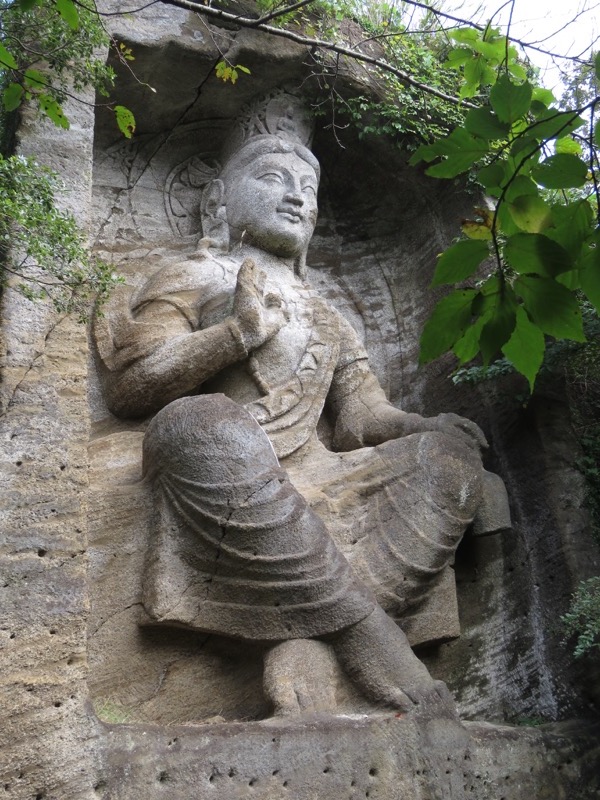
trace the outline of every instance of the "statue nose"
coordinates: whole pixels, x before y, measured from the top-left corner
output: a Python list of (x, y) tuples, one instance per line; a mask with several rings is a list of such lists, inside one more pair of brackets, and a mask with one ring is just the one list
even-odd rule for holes
[(286, 192), (284, 197), (284, 201), (300, 207), (304, 204), (304, 199), (300, 191), (294, 189)]

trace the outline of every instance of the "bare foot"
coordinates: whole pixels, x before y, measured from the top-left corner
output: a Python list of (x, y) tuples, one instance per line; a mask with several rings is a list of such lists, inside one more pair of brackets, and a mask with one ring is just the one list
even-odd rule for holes
[(427, 669), (413, 652), (404, 633), (387, 615), (381, 608), (377, 607), (370, 616), (331, 639), (337, 657), (343, 669), (365, 695), (376, 702), (407, 712), (418, 709), (430, 715), (458, 717), (451, 694), (444, 683), (432, 679)]

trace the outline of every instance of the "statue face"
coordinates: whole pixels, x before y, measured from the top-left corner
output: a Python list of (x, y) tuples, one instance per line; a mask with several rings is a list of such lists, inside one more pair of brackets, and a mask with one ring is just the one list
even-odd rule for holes
[(225, 207), (232, 241), (243, 241), (281, 257), (295, 257), (305, 252), (313, 233), (317, 216), (317, 195), (318, 181), (314, 169), (295, 153), (269, 153), (260, 156), (228, 179), (225, 189)]

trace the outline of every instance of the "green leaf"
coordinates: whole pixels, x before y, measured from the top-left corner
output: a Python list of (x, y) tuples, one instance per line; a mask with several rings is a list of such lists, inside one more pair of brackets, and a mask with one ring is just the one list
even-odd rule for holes
[(498, 63), (504, 59), (506, 50), (506, 41), (504, 37), (502, 37), (494, 40), (476, 39), (470, 42), (469, 45), (474, 51), (484, 56), (486, 61)]
[(421, 144), (409, 159), (409, 166), (415, 166), (422, 161), (430, 162), (430, 161), (434, 160), (437, 154), (433, 145), (429, 144)]
[(507, 189), (505, 199), (509, 202), (513, 202), (518, 197), (525, 195), (538, 195), (538, 187), (530, 178), (524, 175), (517, 175)]
[(24, 78), (24, 82), (28, 87), (33, 88), (38, 88), (41, 86), (48, 86), (48, 81), (45, 75), (39, 71), (35, 69), (30, 68), (25, 71)]
[(537, 100), (533, 99), (530, 108), (530, 112), (533, 116), (537, 116), (544, 112), (547, 108), (545, 104)]
[(562, 272), (566, 272), (573, 267), (572, 261), (564, 248), (553, 240), (542, 234), (536, 233), (518, 233), (509, 237), (504, 248), (504, 255), (511, 267), (517, 272), (523, 274), (529, 274), (533, 273), (548, 277), (552, 277)]
[(540, 147), (537, 141), (520, 135), (513, 143), (510, 149), (510, 154), (509, 165), (513, 166), (514, 171), (520, 170), (521, 172), (528, 170), (536, 164), (539, 157), (539, 153)]
[(472, 289), (463, 289), (455, 291), (438, 302), (424, 328), (420, 343), (421, 347), (419, 360), (421, 364), (427, 363), (450, 349), (458, 339), (462, 337), (471, 319), (471, 308), (476, 292)]
[(595, 123), (594, 128), (594, 144), (599, 147), (600, 147), (600, 120)]
[(514, 122), (526, 114), (529, 109), (532, 97), (532, 86), (527, 82), (520, 84), (513, 83), (507, 75), (503, 74), (498, 79), (490, 91), (490, 102), (499, 119), (503, 122), (510, 123)]
[(231, 68), (225, 60), (221, 59), (215, 66), (215, 72), (217, 77), (222, 80), (227, 81), (229, 78), (231, 72)]
[(555, 145), (555, 151), (557, 154), (564, 153), (576, 155), (582, 155), (582, 148), (580, 143), (570, 137), (565, 137), (556, 140)]
[(559, 154), (550, 157), (541, 162), (532, 169), (532, 176), (536, 182), (547, 188), (556, 189), (583, 187), (587, 178), (588, 167), (578, 156), (569, 154)]
[(0, 68), (17, 69), (18, 67), (17, 62), (11, 52), (9, 52), (0, 42)]
[(481, 334), (479, 343), (484, 365), (486, 366), (498, 355), (501, 348), (509, 339), (514, 329), (516, 321), (516, 304), (505, 299), (499, 299), (497, 306), (493, 313), (483, 327)]
[(548, 89), (544, 88), (540, 86), (534, 86), (532, 92), (532, 96), (533, 100), (541, 103), (548, 108), (554, 101), (555, 103), (555, 98), (552, 91)]
[(461, 363), (465, 363), (472, 360), (476, 356), (479, 351), (479, 340), (482, 328), (488, 319), (483, 315), (469, 325), (464, 334), (453, 346), (452, 350)]
[(478, 40), (480, 35), (476, 28), (468, 26), (470, 27), (458, 28), (454, 30), (449, 30), (448, 33), (451, 39), (461, 44), (471, 45)]
[(574, 291), (581, 288), (580, 279), (580, 273), (578, 269), (574, 269), (560, 274), (556, 276), (555, 280), (568, 289)]
[(585, 341), (582, 324), (581, 312), (576, 299), (570, 291), (552, 279), (533, 275), (522, 275), (517, 278), (514, 287), (516, 293), (522, 298), (525, 309), (534, 323), (541, 331), (558, 339), (566, 338), (578, 341)]
[(597, 52), (594, 58), (594, 63), (595, 75), (598, 80), (600, 80), (600, 52)]
[(458, 69), (466, 64), (466, 63), (471, 57), (471, 52), (468, 48), (460, 47), (458, 48), (453, 48), (449, 53), (444, 65), (452, 69)]
[(473, 163), (483, 157), (488, 151), (487, 144), (471, 136), (465, 128), (457, 127), (450, 135), (426, 148), (425, 160), (431, 160), (438, 155), (448, 157), (443, 161), (427, 169), (425, 174), (440, 178), (451, 178), (469, 169)]
[(459, 95), (462, 99), (474, 96), (477, 92), (481, 83), (487, 82), (486, 78), (488, 67), (486, 59), (482, 55), (477, 55), (472, 57), (465, 63), (464, 70), (464, 83), (460, 90)]
[(136, 125), (133, 113), (127, 108), (121, 105), (116, 105), (114, 108), (117, 124), (120, 130), (126, 138), (131, 138), (135, 130)]
[(588, 237), (593, 228), (593, 221), (594, 217), (592, 208), (588, 200), (579, 200), (566, 205), (558, 204), (552, 205), (552, 226), (545, 231), (545, 235), (562, 245), (573, 260), (579, 257), (583, 244)]
[(465, 279), (474, 273), (477, 268), (490, 254), (486, 242), (475, 240), (463, 240), (453, 245), (444, 252), (439, 258), (431, 285), (435, 286), (448, 283), (456, 283)]
[(41, 94), (37, 96), (40, 107), (44, 113), (48, 116), (55, 125), (64, 129), (68, 129), (70, 126), (69, 122), (61, 107), (55, 99), (49, 95)]
[(20, 84), (14, 83), (10, 83), (3, 92), (3, 104), (6, 111), (12, 111), (19, 107), (21, 103), (24, 90)]
[(477, 178), (482, 185), (489, 191), (497, 189), (499, 192), (492, 192), (495, 194), (499, 194), (505, 178), (505, 172), (503, 164), (499, 162), (496, 162), (479, 170), (477, 174)]
[(504, 202), (497, 205), (496, 220), (496, 225), (500, 232), (505, 236), (510, 236), (521, 233), (521, 230), (514, 221), (509, 209), (509, 204)]
[(510, 339), (501, 348), (504, 355), (511, 362), (515, 369), (526, 377), (529, 383), (530, 391), (533, 391), (535, 379), (542, 363), (545, 349), (545, 340), (543, 332), (531, 322), (525, 310), (520, 305), (516, 311), (516, 323)]
[(532, 233), (538, 233), (545, 229), (551, 223), (551, 209), (538, 194), (526, 194), (515, 198), (509, 205), (509, 210), (514, 221), (521, 230)]
[(576, 201), (569, 202), (566, 206), (561, 203), (553, 204), (552, 209), (553, 225), (557, 227), (565, 225), (571, 226), (575, 225), (583, 232), (590, 233), (594, 222), (594, 212), (590, 203), (588, 200), (583, 199)]
[(525, 80), (527, 77), (527, 70), (520, 64), (516, 62), (511, 62), (513, 63), (509, 63), (508, 68), (509, 72), (515, 77), (520, 80)]
[(480, 294), (473, 305), (473, 310), (482, 314), (486, 321), (482, 328), (479, 344), (485, 366), (497, 356), (502, 345), (509, 339), (515, 324), (516, 297), (511, 287), (497, 275), (492, 275), (481, 288)]
[(573, 132), (586, 123), (577, 113), (571, 111), (563, 112), (553, 109), (549, 109), (543, 112), (538, 117), (535, 122), (528, 126), (526, 130), (526, 135), (542, 140), (564, 137)]
[(250, 69), (242, 65), (238, 64), (239, 65), (236, 65), (237, 70), (238, 70), (246, 74), (251, 74), (251, 73)]
[(588, 299), (600, 314), (600, 248), (597, 243), (596, 246), (588, 249), (589, 250), (581, 261), (580, 268), (580, 282), (581, 288)]
[(493, 237), (492, 234), (492, 227), (486, 219), (480, 220), (476, 220), (464, 219), (461, 225), (461, 230), (470, 240), (487, 241), (491, 241)]
[(73, 0), (55, 0), (56, 6), (61, 16), (71, 29), (76, 30), (79, 26), (79, 14)]
[(488, 140), (494, 140), (506, 138), (509, 132), (509, 125), (500, 121), (496, 115), (488, 108), (478, 108), (469, 110), (465, 120), (465, 128), (472, 134)]

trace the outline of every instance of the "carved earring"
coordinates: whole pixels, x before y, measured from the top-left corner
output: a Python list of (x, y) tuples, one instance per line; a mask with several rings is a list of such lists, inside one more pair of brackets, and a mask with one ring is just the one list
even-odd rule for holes
[(226, 218), (225, 207), (223, 203), (224, 191), (224, 184), (218, 179), (214, 179), (207, 184), (202, 194), (200, 210), (201, 210), (202, 236), (211, 238), (219, 249), (227, 252), (229, 248), (229, 227)]

